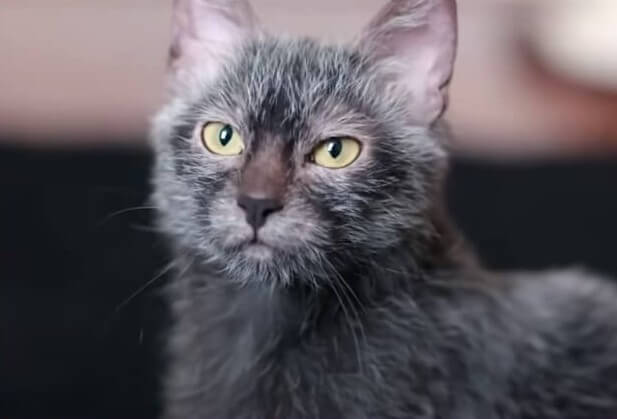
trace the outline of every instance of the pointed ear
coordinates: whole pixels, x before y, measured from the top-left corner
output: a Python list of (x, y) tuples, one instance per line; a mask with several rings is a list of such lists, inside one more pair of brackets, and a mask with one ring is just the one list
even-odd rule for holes
[(390, 75), (392, 85), (408, 89), (410, 100), (410, 113), (415, 122), (423, 124), (430, 124), (440, 117), (447, 107), (448, 97), (447, 90), (452, 74), (457, 44), (457, 16), (455, 0), (390, 0), (368, 26), (359, 38), (357, 45), (366, 55)]
[(177, 81), (197, 75), (202, 79), (210, 79), (215, 76), (225, 62), (229, 59), (242, 43), (251, 38), (258, 36), (260, 29), (256, 16), (247, 0), (173, 0), (172, 42), (170, 48), (168, 65), (170, 76)]

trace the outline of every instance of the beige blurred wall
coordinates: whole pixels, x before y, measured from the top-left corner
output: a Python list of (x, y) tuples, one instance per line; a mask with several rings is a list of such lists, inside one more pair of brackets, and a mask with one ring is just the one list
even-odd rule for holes
[[(149, 118), (162, 100), (165, 56), (168, 43), (170, 0), (0, 0), (0, 136), (47, 141), (86, 142), (104, 138), (108, 141), (144, 141)], [(530, 75), (518, 56), (515, 48), (517, 22), (514, 18), (522, 0), (460, 0), (460, 49), (449, 114), (461, 148), (474, 149), (496, 148), (539, 150), (564, 145), (569, 137), (578, 138), (588, 131), (581, 131), (578, 115), (582, 113), (567, 96), (554, 89), (547, 92), (544, 82)], [(254, 7), (272, 31), (313, 35), (323, 39), (344, 40), (356, 32), (385, 1), (381, 0), (253, 0)], [(593, 105), (590, 111), (585, 107), (586, 129), (596, 127)]]
[[(123, 139), (143, 137), (148, 118), (162, 98), (165, 55), (168, 42), (170, 1), (136, 0), (85, 1), (81, 0), (1, 0), (0, 17), (0, 132), (32, 136), (57, 134), (59, 140), (73, 141), (75, 137), (88, 138), (93, 132), (99, 137)], [(277, 31), (317, 35), (331, 39), (340, 39), (352, 34), (379, 5), (379, 0), (314, 0), (310, 2), (275, 0), (255, 0), (253, 4), (268, 26)]]

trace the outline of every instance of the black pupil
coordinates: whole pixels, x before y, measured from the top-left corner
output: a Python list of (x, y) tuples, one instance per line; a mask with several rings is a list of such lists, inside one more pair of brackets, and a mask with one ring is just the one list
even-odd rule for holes
[(219, 140), (222, 145), (225, 146), (229, 143), (232, 138), (233, 134), (233, 130), (230, 125), (226, 125), (220, 130), (219, 135)]
[(331, 157), (335, 159), (339, 157), (341, 153), (343, 148), (342, 143), (340, 139), (336, 139), (329, 141), (327, 148), (328, 153), (332, 156)]

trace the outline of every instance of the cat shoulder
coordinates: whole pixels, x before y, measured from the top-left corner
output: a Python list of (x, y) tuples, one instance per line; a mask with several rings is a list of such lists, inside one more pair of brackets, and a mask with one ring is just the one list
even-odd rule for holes
[(614, 314), (617, 313), (617, 281), (582, 268), (571, 268), (573, 269), (553, 270), (543, 272), (527, 273), (522, 272), (511, 274), (510, 278), (513, 282), (511, 291), (515, 299), (520, 299), (547, 309), (553, 308), (570, 308), (565, 313), (584, 310), (590, 315), (598, 316), (604, 311)]
[(587, 356), (595, 360), (596, 364), (601, 363), (603, 358), (612, 365), (617, 366), (613, 355), (617, 352), (617, 282), (613, 280), (580, 268), (565, 270), (558, 270), (532, 274), (514, 274), (510, 293), (511, 307), (520, 319), (526, 320), (528, 326), (532, 327), (550, 341), (562, 345), (563, 352), (575, 353), (584, 358)]

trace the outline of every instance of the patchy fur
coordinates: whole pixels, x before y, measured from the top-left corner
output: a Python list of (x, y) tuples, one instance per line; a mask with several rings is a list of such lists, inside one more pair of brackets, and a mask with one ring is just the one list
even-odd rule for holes
[[(166, 418), (438, 418), (475, 419), (483, 418), (617, 419), (617, 291), (609, 283), (581, 272), (490, 274), (479, 267), (442, 210), (441, 184), (446, 171), (444, 133), (439, 120), (421, 124), (409, 113), (409, 92), (396, 84), (386, 64), (358, 46), (327, 46), (311, 40), (287, 40), (260, 35), (240, 44), (215, 73), (200, 79), (197, 74), (174, 86), (173, 96), (154, 121), (153, 140), (157, 157), (153, 180), (160, 222), (176, 254), (177, 276), (168, 293), (176, 322), (169, 341), (170, 362), (165, 384)], [(259, 232), (264, 246), (245, 246), (253, 233), (236, 201), (245, 166), (266, 156), (278, 156), (284, 167), (286, 189), (283, 209), (270, 216)], [(342, 135), (357, 138), (363, 146), (359, 160), (345, 169), (329, 170), (310, 163), (306, 157), (323, 139)], [(231, 123), (243, 136), (247, 148), (241, 156), (223, 157), (207, 153), (197, 135), (206, 121)], [(408, 1), (423, 10), (427, 1)], [(422, 18), (412, 14), (408, 19), (420, 25)]]

